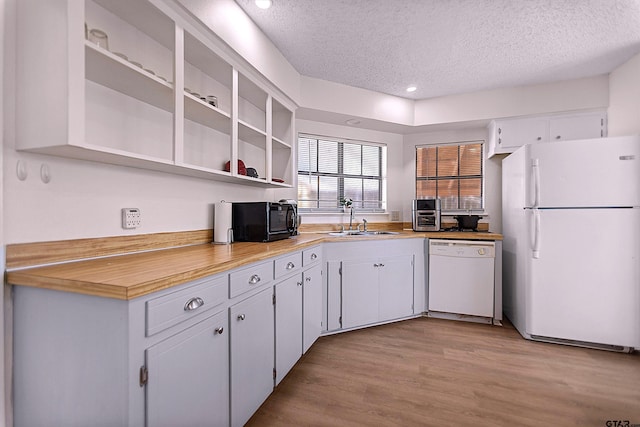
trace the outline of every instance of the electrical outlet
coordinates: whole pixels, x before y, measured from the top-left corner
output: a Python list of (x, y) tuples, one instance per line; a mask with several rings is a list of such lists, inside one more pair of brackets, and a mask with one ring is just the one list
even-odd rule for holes
[(400, 221), (400, 212), (398, 211), (391, 211), (391, 221), (394, 222)]
[(141, 212), (139, 208), (122, 208), (122, 229), (133, 229), (141, 227)]

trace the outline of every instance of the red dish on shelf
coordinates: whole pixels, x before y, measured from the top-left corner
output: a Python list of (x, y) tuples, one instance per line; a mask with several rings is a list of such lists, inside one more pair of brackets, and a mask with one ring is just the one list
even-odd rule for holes
[(272, 181), (275, 182), (280, 183), (284, 183), (285, 181), (279, 178), (272, 178)]
[[(245, 165), (243, 161), (239, 159), (238, 162), (238, 174), (241, 175), (247, 175), (247, 170)], [(230, 172), (230, 161), (226, 161), (224, 168), (224, 171), (229, 172)]]

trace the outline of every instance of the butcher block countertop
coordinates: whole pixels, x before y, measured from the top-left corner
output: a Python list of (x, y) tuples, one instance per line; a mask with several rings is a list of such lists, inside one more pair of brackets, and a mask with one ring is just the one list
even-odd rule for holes
[[(393, 235), (335, 237), (324, 233), (304, 233), (288, 239), (267, 243), (237, 242), (229, 245), (201, 244), (104, 257), (29, 268), (11, 269), (7, 272), (8, 284), (43, 288), (125, 300), (129, 300), (191, 281), (306, 248), (322, 243), (333, 242), (414, 238), (437, 238), (475, 240), (502, 240), (502, 235), (488, 232), (414, 232), (405, 230)], [(7, 250), (7, 266), (12, 266), (9, 261), (12, 249), (10, 244)]]

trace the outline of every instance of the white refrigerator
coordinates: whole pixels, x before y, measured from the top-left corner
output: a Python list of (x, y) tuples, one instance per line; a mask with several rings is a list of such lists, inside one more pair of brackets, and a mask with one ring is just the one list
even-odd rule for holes
[(525, 145), (502, 161), (503, 245), (503, 311), (523, 337), (536, 340), (626, 350), (640, 347), (640, 136), (542, 143)]

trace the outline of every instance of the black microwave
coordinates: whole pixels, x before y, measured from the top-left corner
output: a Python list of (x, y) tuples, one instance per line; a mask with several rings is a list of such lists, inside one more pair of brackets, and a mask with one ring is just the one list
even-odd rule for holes
[(294, 203), (260, 202), (243, 202), (232, 204), (232, 217), (233, 241), (258, 242), (266, 242), (284, 239), (297, 234), (297, 207)]

